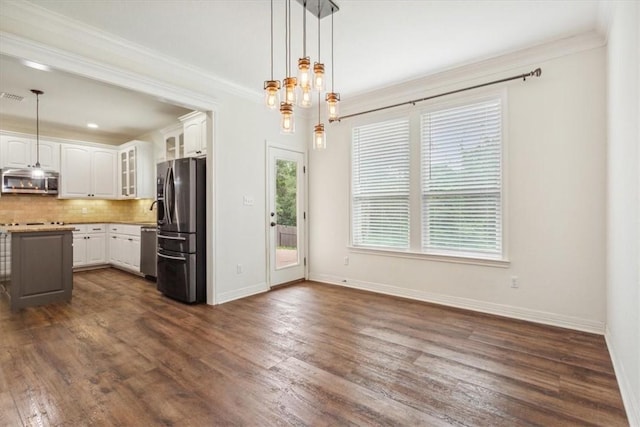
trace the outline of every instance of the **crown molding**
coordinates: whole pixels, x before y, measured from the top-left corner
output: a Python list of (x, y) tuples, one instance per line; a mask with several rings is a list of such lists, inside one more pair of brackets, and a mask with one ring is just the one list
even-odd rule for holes
[(354, 113), (364, 108), (369, 109), (395, 103), (404, 102), (417, 97), (426, 96), (464, 84), (475, 84), (474, 80), (499, 79), (509, 75), (530, 72), (542, 62), (601, 47), (606, 44), (604, 37), (596, 31), (591, 32), (546, 43), (488, 58), (478, 61), (469, 62), (441, 70), (423, 77), (407, 80), (392, 86), (357, 94), (342, 101), (341, 113), (345, 115)]
[[(149, 85), (154, 86), (153, 91), (143, 90), (158, 95), (158, 87), (163, 87), (164, 91), (174, 93), (172, 97), (167, 95), (167, 99), (180, 101), (175, 97), (186, 90), (191, 92), (188, 98), (199, 99), (199, 103), (216, 104), (215, 97), (198, 94), (199, 91), (230, 94), (258, 102), (261, 100), (262, 95), (259, 91), (249, 90), (235, 83), (228, 81), (200, 68), (186, 64), (174, 58), (146, 48), (124, 39), (25, 1), (20, 2), (4, 1), (0, 13), (2, 17), (0, 24), (0, 52), (23, 58), (39, 60), (32, 55), (38, 54), (41, 61), (60, 69), (83, 75), (84, 68), (95, 68), (89, 77), (126, 87), (129, 79), (134, 79), (143, 86)], [(116, 83), (103, 74), (120, 74), (122, 82)], [(78, 66), (77, 62), (83, 62), (85, 66)], [(66, 57), (67, 61), (55, 57)], [(143, 74), (137, 70), (145, 70)]]

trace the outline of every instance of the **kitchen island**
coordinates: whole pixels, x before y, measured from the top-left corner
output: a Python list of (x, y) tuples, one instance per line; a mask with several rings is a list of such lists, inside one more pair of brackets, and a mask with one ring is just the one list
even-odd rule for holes
[(0, 284), (9, 297), (12, 311), (16, 311), (21, 308), (46, 304), (59, 301), (70, 301), (73, 287), (72, 268), (73, 259), (72, 236), (73, 226), (53, 224), (49, 225), (0, 226), (0, 245), (2, 245), (2, 256), (0, 266)]

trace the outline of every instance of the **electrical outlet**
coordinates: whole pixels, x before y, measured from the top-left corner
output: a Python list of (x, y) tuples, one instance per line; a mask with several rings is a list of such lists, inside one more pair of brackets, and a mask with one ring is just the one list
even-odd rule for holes
[(88, 213), (88, 209), (85, 207), (86, 208), (82, 208), (82, 214), (86, 214)]
[(236, 273), (238, 274), (242, 274), (243, 272), (243, 268), (241, 264), (237, 264), (236, 267)]
[(347, 256), (345, 256), (343, 261), (345, 266), (349, 265), (349, 257)]
[(519, 288), (519, 281), (518, 276), (511, 276), (511, 288)]

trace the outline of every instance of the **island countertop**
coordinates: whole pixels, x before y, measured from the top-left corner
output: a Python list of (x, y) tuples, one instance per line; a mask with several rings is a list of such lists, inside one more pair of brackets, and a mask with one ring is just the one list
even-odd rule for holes
[(0, 232), (18, 233), (35, 232), (61, 231), (65, 231), (67, 230), (71, 231), (75, 228), (73, 225), (45, 224), (42, 225), (18, 225), (0, 226)]

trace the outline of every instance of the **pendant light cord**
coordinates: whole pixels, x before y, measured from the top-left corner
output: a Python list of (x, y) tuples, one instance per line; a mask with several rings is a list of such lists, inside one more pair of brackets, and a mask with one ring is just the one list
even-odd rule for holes
[(273, 0), (271, 0), (270, 4), (271, 24), (270, 39), (271, 61), (271, 81), (273, 81), (274, 69), (274, 63), (273, 59), (274, 55), (273, 42)]
[(285, 71), (286, 77), (290, 77), (289, 62), (289, 46), (288, 42), (289, 38), (289, 25), (288, 27), (289, 19), (289, 0), (286, 0), (285, 3)]
[(308, 1), (304, 0), (303, 5), (303, 57), (306, 58), (306, 48), (307, 44), (306, 39), (306, 8), (307, 2)]
[(37, 105), (37, 110), (36, 115), (37, 121), (36, 126), (37, 124), (37, 135), (36, 133), (37, 139), (37, 143), (36, 152), (37, 158), (36, 165), (34, 165), (38, 168), (40, 167), (39, 158), (39, 95), (40, 94), (36, 93)]
[(335, 94), (334, 87), (334, 9), (332, 5), (331, 12), (331, 75), (332, 73), (331, 92)]
[(321, 5), (319, 0), (318, 5), (318, 63), (320, 63), (321, 62), (320, 57), (321, 45), (320, 41), (321, 33), (321, 23), (320, 19)]

